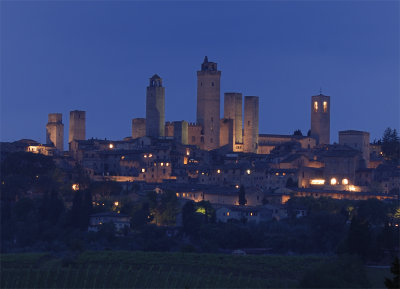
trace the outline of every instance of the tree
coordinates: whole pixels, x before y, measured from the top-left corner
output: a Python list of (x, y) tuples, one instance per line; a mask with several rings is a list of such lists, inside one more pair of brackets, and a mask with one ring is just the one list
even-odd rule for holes
[(394, 276), (392, 280), (388, 278), (385, 278), (384, 285), (389, 289), (399, 289), (400, 287), (400, 272), (399, 259), (397, 256), (391, 266), (391, 272)]
[(400, 139), (397, 133), (396, 129), (392, 129), (388, 127), (384, 132), (382, 139), (382, 152), (385, 159), (391, 161), (399, 162), (400, 158)]
[(358, 216), (354, 216), (351, 222), (349, 230), (347, 239), (348, 253), (357, 255), (366, 259), (368, 256), (371, 242), (370, 231), (370, 226), (367, 220), (363, 220)]
[(300, 129), (298, 129), (294, 131), (293, 135), (296, 136), (303, 136), (303, 135)]
[(247, 204), (247, 201), (245, 195), (245, 189), (243, 185), (240, 188), (238, 196), (239, 200), (238, 201), (239, 205), (242, 205), (243, 206)]

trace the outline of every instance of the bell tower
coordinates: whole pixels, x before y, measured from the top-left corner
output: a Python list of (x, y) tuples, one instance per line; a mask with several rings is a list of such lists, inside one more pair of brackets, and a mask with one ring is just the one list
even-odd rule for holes
[(330, 144), (330, 96), (328, 96), (321, 94), (312, 96), (311, 105), (311, 137), (316, 138), (318, 144)]
[(156, 74), (150, 78), (149, 86), (147, 87), (146, 102), (146, 136), (155, 137), (163, 137), (165, 132), (164, 128), (165, 116), (165, 89), (162, 85), (162, 79)]

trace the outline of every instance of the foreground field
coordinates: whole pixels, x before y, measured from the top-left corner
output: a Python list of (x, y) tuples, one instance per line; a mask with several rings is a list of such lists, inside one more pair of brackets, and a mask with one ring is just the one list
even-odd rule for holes
[[(9, 254), (1, 256), (1, 288), (293, 288), (297, 287), (306, 272), (325, 263), (328, 259), (324, 257), (308, 256), (240, 256), (205, 254), (183, 253), (107, 251), (103, 252), (86, 252), (74, 257), (57, 258), (49, 254)], [(383, 287), (383, 270), (368, 268), (368, 276), (371, 277), (370, 284), (376, 288)]]

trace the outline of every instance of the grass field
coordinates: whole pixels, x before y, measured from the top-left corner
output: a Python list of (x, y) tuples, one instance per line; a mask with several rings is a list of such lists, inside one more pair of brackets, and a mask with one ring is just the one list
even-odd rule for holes
[[(326, 261), (327, 257), (305, 256), (241, 256), (206, 254), (181, 253), (141, 252), (109, 251), (100, 252), (85, 252), (73, 258), (56, 258), (49, 254), (9, 254), (1, 255), (1, 288), (295, 288), (306, 271)], [(383, 287), (383, 278), (388, 270), (368, 268), (368, 275), (375, 288)]]

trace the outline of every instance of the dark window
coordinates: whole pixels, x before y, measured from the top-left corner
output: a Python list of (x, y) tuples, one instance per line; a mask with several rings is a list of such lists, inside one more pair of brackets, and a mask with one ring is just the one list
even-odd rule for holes
[(214, 86), (214, 82), (212, 82), (212, 86)]
[(194, 144), (195, 140), (195, 136), (192, 136), (192, 141)]

